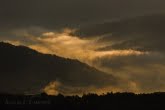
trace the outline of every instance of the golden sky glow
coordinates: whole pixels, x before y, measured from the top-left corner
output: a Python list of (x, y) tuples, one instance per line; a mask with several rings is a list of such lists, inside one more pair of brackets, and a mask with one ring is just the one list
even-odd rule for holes
[(98, 38), (97, 37), (92, 39), (82, 39), (76, 36), (71, 36), (69, 33), (73, 31), (66, 29), (68, 30), (64, 30), (62, 33), (50, 32), (42, 33), (42, 35), (41, 36), (36, 38), (35, 40), (40, 43), (29, 45), (28, 46), (33, 49), (34, 49), (43, 53), (55, 54), (66, 58), (77, 59), (83, 62), (90, 64), (90, 61), (96, 58), (101, 57), (107, 56), (110, 57), (120, 56), (139, 55), (148, 54), (148, 52), (143, 52), (135, 50), (130, 49), (126, 50), (117, 50), (101, 51), (97, 51), (97, 49), (108, 46), (106, 44), (97, 42)]
[[(5, 41), (17, 45), (24, 45), (43, 53), (50, 54), (54, 54), (63, 57), (72, 59), (76, 59), (87, 64), (107, 73), (122, 79), (121, 85), (115, 86), (111, 86), (99, 88), (93, 87), (84, 88), (78, 87), (73, 87), (79, 91), (83, 92), (87, 91), (94, 92), (99, 94), (110, 91), (116, 92), (119, 91), (130, 91), (138, 93), (142, 91), (145, 92), (150, 92), (156, 90), (151, 88), (148, 90), (143, 88), (149, 85), (153, 82), (145, 79), (151, 78), (156, 81), (155, 86), (160, 86), (159, 90), (165, 89), (161, 85), (165, 84), (164, 83), (162, 78), (165, 77), (162, 72), (164, 71), (164, 64), (159, 62), (162, 62), (164, 58), (161, 54), (157, 52), (147, 51), (142, 51), (130, 48), (124, 49), (117, 49), (101, 50), (98, 49), (106, 47), (111, 47), (111, 45), (117, 43), (112, 41), (104, 41), (100, 42), (100, 39), (104, 38), (104, 36), (98, 36), (87, 38), (80, 38), (82, 37), (72, 35), (71, 33), (74, 33), (75, 30), (69, 29), (65, 29), (59, 32), (53, 31), (46, 31), (41, 33), (37, 36), (29, 33), (25, 31), (16, 31), (13, 33), (18, 33), (18, 35), (24, 36), (29, 41), (27, 43), (21, 40), (7, 40)], [(54, 94), (58, 94), (59, 88), (64, 87), (72, 91), (71, 87), (68, 87), (60, 83), (55, 81), (47, 85), (47, 86), (42, 90), (51, 95)]]

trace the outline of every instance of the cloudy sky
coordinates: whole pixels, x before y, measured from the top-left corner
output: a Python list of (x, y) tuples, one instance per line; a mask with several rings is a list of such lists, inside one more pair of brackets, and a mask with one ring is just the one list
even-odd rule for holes
[(43, 53), (55, 54), (59, 56), (72, 59), (76, 59), (107, 73), (127, 81), (130, 86), (132, 87), (131, 92), (146, 92), (165, 91), (165, 49), (164, 45), (165, 37), (165, 1), (163, 0), (0, 0), (0, 41), (8, 42), (17, 45), (24, 45)]

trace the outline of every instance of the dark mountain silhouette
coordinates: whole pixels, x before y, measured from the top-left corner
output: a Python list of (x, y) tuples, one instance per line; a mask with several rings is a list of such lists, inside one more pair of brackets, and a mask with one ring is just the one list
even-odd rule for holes
[[(76, 60), (74, 60), (63, 58), (53, 55), (46, 54), (42, 54), (36, 51), (23, 46), (16, 46), (6, 43), (1, 42), (0, 45), (0, 90), (1, 92), (14, 93), (23, 93), (29, 91), (35, 93), (39, 91), (50, 82), (53, 81), (60, 81), (64, 86), (71, 87), (83, 87), (94, 86), (99, 87), (108, 85), (112, 85), (116, 84), (116, 78), (103, 72), (96, 70), (96, 69), (89, 66)], [(61, 91), (63, 91), (62, 89), (61, 87)], [(71, 91), (66, 91), (69, 92)]]

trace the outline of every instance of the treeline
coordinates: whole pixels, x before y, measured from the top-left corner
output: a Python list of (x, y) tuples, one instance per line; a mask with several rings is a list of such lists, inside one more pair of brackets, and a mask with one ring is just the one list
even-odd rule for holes
[(60, 110), (114, 110), (118, 109), (137, 110), (145, 109), (150, 110), (154, 109), (156, 110), (165, 108), (165, 93), (160, 93), (162, 92), (158, 93), (144, 94), (124, 93), (109, 93), (101, 95), (93, 94), (89, 94), (81, 96), (83, 97), (75, 96), (64, 96), (60, 94), (56, 96), (51, 96), (47, 95), (44, 93), (36, 95), (17, 95), (1, 94), (0, 97), (0, 103), (4, 105), (9, 105), (10, 107), (14, 106), (31, 107), (36, 107), (42, 109), (46, 107), (46, 109), (56, 109), (58, 108)]

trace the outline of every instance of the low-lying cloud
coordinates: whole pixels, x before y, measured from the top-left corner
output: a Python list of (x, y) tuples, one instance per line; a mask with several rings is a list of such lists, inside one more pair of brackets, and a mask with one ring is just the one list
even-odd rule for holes
[[(150, 90), (159, 90), (154, 88), (163, 84), (158, 79), (154, 79), (151, 81), (145, 81), (160, 75), (164, 77), (162, 72), (158, 70), (160, 66), (163, 72), (163, 67), (162, 69), (164, 56), (160, 53), (155, 53), (151, 51), (144, 51), (129, 49), (118, 49), (100, 50), (98, 49), (113, 45), (119, 42), (103, 41), (100, 40), (104, 38), (104, 36), (98, 36), (90, 38), (82, 38), (77, 36), (71, 35), (76, 31), (71, 29), (65, 29), (59, 32), (54, 31), (42, 32), (38, 35), (32, 34), (25, 30), (21, 35), (20, 31), (15, 31), (15, 33), (20, 32), (15, 36), (24, 37), (28, 40), (24, 41), (22, 37), (22, 40), (12, 39), (13, 40), (8, 39), (7, 42), (17, 45), (24, 45), (43, 53), (50, 54), (55, 54), (62, 57), (74, 59), (77, 59), (90, 65), (98, 69), (114, 76), (122, 79), (121, 84), (115, 87), (110, 86), (106, 87), (97, 88), (93, 87), (88, 87), (84, 88), (80, 87), (73, 87), (73, 91), (68, 85), (61, 84), (61, 82), (52, 82), (44, 88), (44, 91), (51, 95), (53, 94), (57, 94), (67, 88), (67, 90), (71, 91), (70, 94), (73, 93), (79, 94), (85, 91), (98, 93), (99, 94), (110, 91), (120, 91), (143, 92), (150, 92)], [(152, 88), (147, 91), (146, 87), (151, 87), (156, 87)], [(158, 73), (153, 73), (154, 69), (156, 69)], [(157, 82), (151, 86), (152, 81)], [(161, 90), (165, 89), (161, 86)], [(62, 93), (67, 94), (66, 91)]]
[(130, 49), (121, 50), (119, 49), (115, 49), (103, 51), (98, 51), (98, 49), (103, 48), (112, 44), (109, 42), (100, 42), (99, 40), (103, 38), (105, 36), (97, 36), (92, 38), (86, 39), (88, 38), (79, 38), (81, 37), (71, 35), (71, 33), (74, 33), (74, 30), (69, 29), (65, 29), (61, 32), (44, 32), (37, 36), (32, 35), (26, 32), (18, 36), (24, 36), (27, 40), (27, 42), (23, 40), (4, 40), (7, 42), (17, 45), (25, 45), (31, 48), (41, 52), (44, 53), (55, 54), (66, 58), (77, 59), (83, 62), (89, 63), (95, 59), (107, 56), (110, 58), (110, 57), (121, 56), (131, 56), (133, 55), (138, 56), (146, 54), (149, 54), (149, 52), (145, 51), (141, 51)]
[[(99, 87), (101, 88), (91, 87), (84, 88), (73, 87), (77, 89), (71, 89), (72, 87), (68, 85), (62, 84), (61, 82), (57, 83), (52, 83), (44, 88), (50, 94), (57, 94), (59, 90), (61, 92), (66, 89), (72, 91), (71, 93), (78, 93), (85, 90), (92, 91), (98, 93), (103, 93), (98, 91), (127, 91), (139, 93), (140, 92), (146, 92), (165, 91), (164, 83), (165, 76), (164, 71), (165, 73), (164, 65), (165, 67), (165, 53), (163, 45), (164, 43), (164, 33), (162, 29), (157, 29), (159, 28), (155, 26), (159, 26), (161, 25), (152, 19), (146, 21), (146, 17), (141, 18), (141, 22), (136, 23), (137, 19), (131, 20), (129, 25), (129, 20), (125, 23), (126, 22), (113, 23), (113, 26), (111, 23), (107, 24), (102, 24), (100, 30), (100, 25), (94, 25), (97, 26), (93, 29), (87, 29), (87, 31), (99, 32), (99, 28), (101, 34), (88, 34), (84, 36), (75, 33), (78, 31), (84, 32), (80, 29), (64, 29), (60, 31), (51, 30), (47, 30), (42, 28), (38, 28), (20, 29), (14, 30), (4, 37), (1, 37), (1, 40), (17, 45), (24, 45), (43, 53), (55, 54), (59, 56), (72, 59), (76, 59), (98, 69), (121, 79), (121, 84), (111, 87)], [(104, 34), (104, 29), (111, 29), (105, 32)], [(150, 24), (153, 29), (147, 26)], [(13, 35), (15, 37), (9, 37)]]

